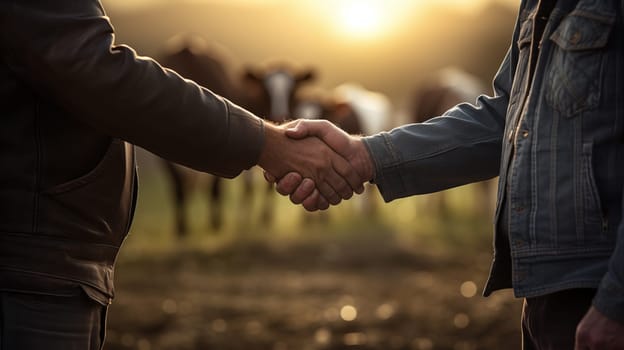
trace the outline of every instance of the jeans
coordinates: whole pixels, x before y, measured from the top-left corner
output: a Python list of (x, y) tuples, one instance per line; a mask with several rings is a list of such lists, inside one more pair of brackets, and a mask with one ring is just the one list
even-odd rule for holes
[(596, 289), (572, 289), (537, 297), (526, 298), (523, 306), (522, 323), (523, 350), (574, 350), (576, 328), (579, 323), (591, 306)]
[(76, 288), (75, 295), (43, 295), (28, 293), (6, 292), (0, 292), (0, 350), (98, 350), (102, 349), (104, 341), (107, 308), (90, 299), (81, 289)]

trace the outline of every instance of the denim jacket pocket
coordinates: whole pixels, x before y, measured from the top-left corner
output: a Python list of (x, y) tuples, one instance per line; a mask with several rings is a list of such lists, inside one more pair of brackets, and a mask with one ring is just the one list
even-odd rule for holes
[(565, 17), (550, 37), (550, 40), (554, 43), (546, 81), (546, 101), (553, 108), (561, 113), (566, 117), (572, 117), (585, 110), (595, 109), (599, 104), (603, 71), (604, 49), (608, 43), (609, 36), (614, 24), (615, 16), (601, 13), (594, 13), (583, 10), (575, 10)]
[[(606, 216), (602, 208), (601, 199), (595, 179), (593, 167), (593, 143), (583, 143), (582, 152), (582, 160), (580, 172), (581, 182), (581, 189), (580, 193), (583, 198), (579, 201), (583, 207), (582, 211), (584, 226), (584, 238), (585, 242), (602, 240), (607, 229), (607, 225)], [(588, 237), (587, 234), (595, 236)]]

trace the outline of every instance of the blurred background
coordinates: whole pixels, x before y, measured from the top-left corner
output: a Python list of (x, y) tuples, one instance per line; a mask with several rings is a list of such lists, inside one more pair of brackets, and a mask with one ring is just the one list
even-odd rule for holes
[[(266, 349), (270, 350), (305, 349), (495, 349), (520, 347), (519, 324), (521, 303), (507, 290), (486, 298), (480, 296), (490, 265), (492, 249), (491, 236), (496, 180), (451, 189), (439, 194), (412, 197), (385, 203), (373, 185), (363, 194), (323, 213), (308, 213), (268, 189), (258, 168), (229, 181), (175, 166), (139, 149), (140, 195), (134, 223), (118, 259), (115, 302), (110, 308), (106, 349)], [(508, 47), (519, 3), (513, 0), (103, 0), (103, 4), (115, 28), (117, 44), (125, 44), (263, 116), (285, 118), (325, 116), (351, 132), (369, 134), (436, 115), (462, 100), (472, 102), (479, 93), (491, 94), (491, 81)], [(296, 78), (289, 112), (274, 114), (275, 106), (262, 83), (278, 70)]]

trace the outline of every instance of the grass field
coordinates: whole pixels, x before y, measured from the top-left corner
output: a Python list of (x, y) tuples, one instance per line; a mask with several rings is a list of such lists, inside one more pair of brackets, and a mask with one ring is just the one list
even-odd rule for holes
[(363, 214), (357, 201), (348, 202), (321, 215), (310, 215), (290, 204), (286, 198), (275, 196), (275, 221), (267, 227), (260, 224), (261, 190), (247, 206), (240, 203), (240, 182), (233, 180), (226, 183), (225, 226), (219, 233), (207, 229), (206, 206), (199, 194), (193, 198), (189, 216), (193, 233), (181, 241), (173, 235), (173, 216), (166, 186), (161, 175), (155, 173), (142, 178), (140, 201), (132, 231), (119, 257), (116, 278), (117, 296), (109, 311), (109, 323), (106, 349), (244, 349), (295, 350), (316, 349), (483, 349), (520, 348), (519, 321), (521, 303), (507, 291), (499, 292), (488, 298), (481, 297), (480, 293), (489, 269), (491, 254), (491, 218), (477, 215), (471, 200), (471, 188), (462, 187), (448, 192), (449, 213), (440, 217), (423, 198), (411, 198), (384, 204), (375, 192), (375, 214)]

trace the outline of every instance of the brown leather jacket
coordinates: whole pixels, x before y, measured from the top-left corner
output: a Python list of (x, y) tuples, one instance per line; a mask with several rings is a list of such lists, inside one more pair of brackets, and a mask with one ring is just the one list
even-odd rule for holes
[(25, 280), (36, 289), (38, 277), (69, 281), (93, 288), (109, 298), (113, 296), (113, 266), (119, 248), (129, 228), (136, 195), (136, 180), (133, 143), (163, 157), (199, 170), (227, 177), (233, 177), (256, 163), (263, 143), (263, 124), (260, 119), (148, 58), (138, 56), (130, 47), (114, 45), (114, 31), (98, 0), (0, 0), (0, 289), (13, 289)]

